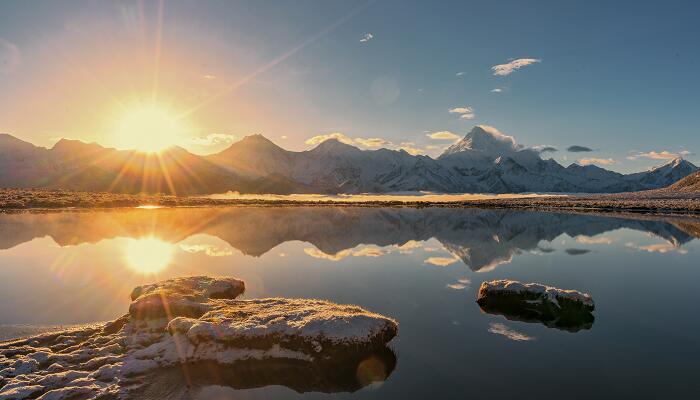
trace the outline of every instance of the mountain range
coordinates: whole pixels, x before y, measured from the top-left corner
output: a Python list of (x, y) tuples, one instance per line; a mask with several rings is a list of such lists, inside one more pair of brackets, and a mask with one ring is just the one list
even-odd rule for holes
[(567, 168), (552, 159), (543, 159), (538, 151), (516, 144), (514, 139), (486, 126), (475, 126), (465, 137), (448, 148), (437, 158), (410, 154), (403, 150), (363, 150), (335, 139), (326, 140), (311, 150), (298, 152), (285, 150), (261, 135), (247, 136), (219, 153), (205, 156), (195, 155), (180, 147), (172, 147), (156, 155), (130, 150), (117, 150), (75, 140), (62, 139), (49, 149), (36, 146), (7, 134), (0, 134), (0, 187), (29, 188), (59, 188), (75, 190), (127, 193), (171, 193), (187, 195), (221, 193), (234, 190), (243, 193), (377, 193), (419, 191), (451, 193), (589, 192), (626, 192), (666, 187), (698, 170), (692, 163), (680, 158), (650, 170), (626, 175), (591, 165), (570, 164)]

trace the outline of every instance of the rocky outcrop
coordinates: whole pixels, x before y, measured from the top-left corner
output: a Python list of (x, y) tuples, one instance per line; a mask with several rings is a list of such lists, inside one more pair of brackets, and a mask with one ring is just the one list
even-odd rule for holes
[(547, 326), (574, 332), (584, 329), (590, 329), (594, 321), (592, 313), (596, 307), (590, 295), (574, 290), (564, 290), (535, 283), (524, 284), (520, 282), (509, 280), (495, 280), (482, 283), (478, 293), (477, 302), (486, 313), (502, 315), (508, 319), (529, 322), (540, 322)]
[[(94, 399), (113, 398), (126, 399), (185, 398), (196, 397), (199, 390), (209, 390), (211, 385), (248, 388), (270, 385), (284, 385), (300, 392), (311, 391), (334, 392), (356, 390), (375, 381), (386, 379), (396, 365), (396, 356), (386, 345), (397, 333), (398, 325), (394, 320), (352, 305), (341, 305), (322, 300), (282, 299), (235, 300), (244, 291), (244, 282), (233, 278), (215, 278), (200, 276), (174, 279), (134, 289), (128, 314), (105, 325), (94, 325), (72, 330), (46, 334), (0, 344), (0, 399), (45, 399), (68, 398)], [(266, 371), (258, 375), (253, 371)]]

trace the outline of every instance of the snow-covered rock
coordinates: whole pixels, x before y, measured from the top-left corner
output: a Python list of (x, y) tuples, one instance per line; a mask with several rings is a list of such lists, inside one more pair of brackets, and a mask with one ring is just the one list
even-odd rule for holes
[[(210, 375), (188, 380), (172, 377), (191, 367), (194, 371), (206, 363), (206, 370), (237, 371), (232, 387), (253, 387), (274, 384), (286, 385), (298, 391), (353, 391), (374, 381), (385, 379), (395, 366), (396, 357), (385, 345), (397, 334), (398, 324), (393, 320), (355, 306), (342, 305), (320, 300), (286, 299), (234, 300), (244, 289), (243, 281), (231, 278), (212, 278), (200, 276), (174, 279), (135, 288), (130, 313), (108, 325), (94, 325), (7, 342), (0, 344), (0, 399), (99, 399), (103, 398), (140, 399), (147, 393), (162, 390), (171, 391), (162, 398), (172, 398), (174, 386), (187, 395), (212, 384)], [(358, 373), (367, 359), (383, 365), (383, 372), (363, 380)], [(265, 371), (264, 378), (251, 376), (245, 371)], [(162, 388), (157, 385), (164, 379), (173, 381)], [(163, 298), (161, 303), (152, 302), (153, 297)]]
[(534, 283), (525, 284), (517, 281), (507, 280), (495, 280), (482, 283), (477, 296), (477, 303), (488, 313), (504, 315), (507, 319), (526, 321), (536, 321), (541, 322), (548, 326), (573, 331), (590, 328), (594, 320), (592, 313), (596, 307), (590, 295), (574, 290), (565, 290)]

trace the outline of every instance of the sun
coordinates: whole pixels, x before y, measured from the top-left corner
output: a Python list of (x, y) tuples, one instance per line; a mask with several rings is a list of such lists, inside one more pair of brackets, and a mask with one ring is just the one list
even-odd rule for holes
[(119, 148), (140, 150), (146, 152), (159, 152), (182, 141), (187, 131), (186, 125), (177, 114), (164, 105), (153, 102), (139, 102), (128, 107), (117, 117), (114, 130), (114, 141)]
[(171, 244), (154, 237), (145, 237), (137, 239), (130, 238), (124, 247), (124, 254), (126, 265), (131, 269), (142, 274), (148, 275), (157, 273), (163, 270), (172, 262), (174, 251), (174, 245)]

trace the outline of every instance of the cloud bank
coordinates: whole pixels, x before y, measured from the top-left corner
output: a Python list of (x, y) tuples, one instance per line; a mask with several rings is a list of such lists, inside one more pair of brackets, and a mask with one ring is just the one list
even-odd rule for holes
[(660, 151), (653, 151), (641, 152), (634, 153), (626, 158), (633, 160), (640, 158), (645, 158), (659, 160), (668, 160), (685, 157), (691, 154), (691, 151), (683, 150), (678, 152)]
[(608, 165), (616, 164), (618, 162), (610, 158), (606, 159), (596, 158), (584, 158), (577, 161), (581, 165), (589, 165), (593, 164)]

